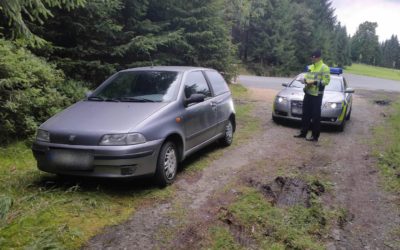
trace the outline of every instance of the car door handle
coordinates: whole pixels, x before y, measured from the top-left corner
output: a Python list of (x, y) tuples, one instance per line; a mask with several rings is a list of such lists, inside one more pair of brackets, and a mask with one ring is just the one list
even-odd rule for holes
[(213, 110), (216, 110), (217, 106), (217, 103), (215, 102), (211, 102), (210, 104)]

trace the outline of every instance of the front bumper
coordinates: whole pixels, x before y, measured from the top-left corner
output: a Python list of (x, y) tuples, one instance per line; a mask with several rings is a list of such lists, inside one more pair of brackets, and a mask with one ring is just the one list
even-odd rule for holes
[(73, 145), (49, 143), (36, 141), (32, 146), (32, 150), (37, 162), (38, 169), (50, 173), (81, 176), (116, 178), (133, 177), (147, 175), (155, 173), (158, 156), (163, 140), (156, 140), (141, 144), (125, 146), (95, 146)]
[[(294, 101), (283, 104), (275, 103), (274, 104), (272, 115), (275, 118), (284, 119), (296, 121), (301, 121), (302, 113), (302, 101)], [(338, 119), (342, 116), (343, 108), (335, 109), (327, 109), (321, 108), (321, 123), (325, 124), (334, 125), (338, 126), (342, 124), (343, 120)]]

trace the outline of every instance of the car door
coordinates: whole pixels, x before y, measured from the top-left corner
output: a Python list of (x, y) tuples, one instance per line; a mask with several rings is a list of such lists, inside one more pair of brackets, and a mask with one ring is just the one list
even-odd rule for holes
[[(348, 107), (346, 111), (346, 115), (350, 112), (352, 105), (352, 93), (345, 93), (345, 101), (348, 106), (346, 107)], [(344, 90), (345, 92), (348, 87), (348, 85), (346, 80), (343, 76), (343, 78)]]
[(217, 115), (216, 119), (216, 133), (223, 133), (225, 130), (226, 121), (228, 120), (233, 108), (232, 100), (230, 91), (224, 79), (217, 71), (213, 70), (207, 70), (203, 72), (205, 72), (207, 80), (208, 80), (212, 88), (214, 96), (212, 100), (214, 104), (215, 102)]
[(215, 136), (216, 112), (216, 106), (212, 99), (212, 94), (209, 86), (201, 70), (197, 71), (188, 72), (184, 80), (184, 91), (185, 98), (189, 98), (193, 94), (204, 94), (206, 99), (202, 102), (189, 104), (185, 109), (183, 117), (183, 121), (186, 141), (185, 146), (186, 151), (205, 142)]

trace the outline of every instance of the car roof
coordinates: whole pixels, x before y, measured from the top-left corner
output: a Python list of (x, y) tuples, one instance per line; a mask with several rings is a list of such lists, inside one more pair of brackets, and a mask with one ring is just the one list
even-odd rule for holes
[(184, 72), (198, 70), (211, 70), (216, 71), (213, 69), (201, 67), (183, 66), (149, 66), (147, 67), (141, 67), (126, 69), (127, 70), (122, 70), (122, 72), (129, 71), (165, 71)]

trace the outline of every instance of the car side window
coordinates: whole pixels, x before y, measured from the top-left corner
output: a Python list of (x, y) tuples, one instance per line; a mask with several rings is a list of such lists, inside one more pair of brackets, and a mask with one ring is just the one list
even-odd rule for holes
[(203, 73), (200, 71), (189, 72), (188, 74), (185, 81), (184, 88), (185, 93), (185, 97), (188, 98), (193, 94), (203, 94), (207, 97), (211, 97), (211, 92), (206, 80), (205, 79)]
[(229, 88), (228, 88), (227, 84), (222, 76), (216, 71), (211, 71), (207, 70), (209, 71), (205, 71), (209, 81), (213, 89), (215, 95), (219, 95), (224, 93), (229, 92)]

